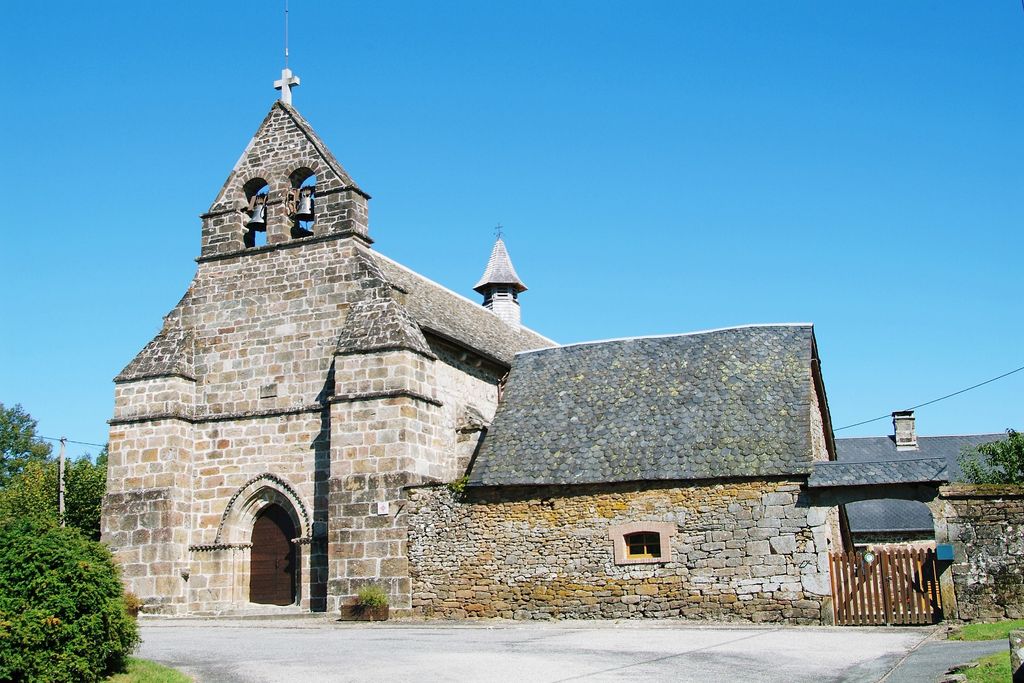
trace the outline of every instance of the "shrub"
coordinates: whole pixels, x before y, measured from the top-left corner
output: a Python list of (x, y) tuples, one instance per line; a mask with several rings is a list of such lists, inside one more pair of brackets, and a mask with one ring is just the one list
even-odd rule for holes
[(387, 606), (389, 603), (389, 597), (386, 591), (380, 586), (376, 584), (369, 584), (359, 588), (357, 592), (359, 606), (367, 608), (375, 608)]
[(122, 668), (126, 657), (138, 644), (137, 624), (126, 614), (121, 583), (109, 552), (101, 544), (85, 539), (76, 529), (64, 528), (39, 520), (23, 519), (0, 528), (0, 680), (47, 681), (95, 681)]

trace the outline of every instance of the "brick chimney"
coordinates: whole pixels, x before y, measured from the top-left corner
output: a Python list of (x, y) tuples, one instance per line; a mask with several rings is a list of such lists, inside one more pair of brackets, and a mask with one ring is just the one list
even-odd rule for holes
[(909, 450), (917, 450), (918, 446), (915, 428), (915, 419), (913, 410), (905, 410), (892, 412), (895, 442), (898, 451)]

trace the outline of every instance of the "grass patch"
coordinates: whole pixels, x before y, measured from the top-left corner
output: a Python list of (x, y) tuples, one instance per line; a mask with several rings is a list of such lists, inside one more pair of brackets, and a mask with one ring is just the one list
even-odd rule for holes
[(1007, 640), (1011, 630), (1024, 629), (1024, 619), (987, 623), (979, 623), (966, 625), (959, 630), (949, 635), (949, 640), (975, 641), (1003, 639)]
[(136, 658), (128, 658), (127, 672), (104, 679), (104, 683), (192, 683), (192, 678), (174, 669), (149, 661)]
[(1011, 680), (1010, 659), (1009, 650), (979, 659), (979, 667), (964, 670), (963, 672), (970, 683), (1006, 683)]

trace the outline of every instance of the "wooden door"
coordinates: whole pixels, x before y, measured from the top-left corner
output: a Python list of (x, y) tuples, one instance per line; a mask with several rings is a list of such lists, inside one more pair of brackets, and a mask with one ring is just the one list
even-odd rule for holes
[(908, 546), (904, 547), (889, 547), (876, 549), (868, 562), (864, 552), (834, 553), (830, 555), (830, 564), (833, 593), (834, 615), (836, 625), (893, 625), (934, 624), (942, 619), (942, 613), (934, 549)]
[(291, 539), (295, 537), (295, 528), (290, 517), (284, 509), (277, 505), (271, 505), (262, 511), (254, 524), (252, 538), (250, 578), (250, 602), (265, 604), (286, 605), (294, 604), (295, 598), (296, 552)]

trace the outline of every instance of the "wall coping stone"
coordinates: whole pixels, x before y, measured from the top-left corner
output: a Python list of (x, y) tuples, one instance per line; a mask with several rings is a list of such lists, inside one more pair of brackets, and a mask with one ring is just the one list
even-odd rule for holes
[(166, 420), (179, 420), (194, 424), (213, 422), (228, 421), (305, 414), (321, 412), (324, 408), (324, 404), (317, 403), (287, 408), (250, 411), (242, 411), (230, 413), (188, 415), (183, 413), (171, 412), (157, 413), (119, 418), (112, 418), (106, 422), (110, 425), (117, 425)]
[(431, 352), (422, 350), (410, 345), (399, 344), (399, 345), (384, 346), (367, 349), (356, 349), (335, 351), (335, 356), (371, 355), (390, 352), (408, 351), (421, 356), (429, 360), (438, 360), (437, 356)]
[(328, 403), (337, 403), (356, 402), (366, 400), (371, 400), (395, 398), (408, 398), (440, 407), (445, 404), (441, 401), (419, 393), (407, 390), (394, 390), (392, 391), (370, 392), (355, 394), (348, 394), (333, 396), (328, 399)]
[(941, 498), (1024, 498), (1024, 485), (976, 484), (966, 484), (958, 483), (939, 487)]
[(129, 378), (121, 379), (114, 378), (114, 384), (129, 384), (135, 382), (156, 379), (160, 379), (177, 377), (195, 383), (196, 377), (180, 372), (173, 371), (171, 372), (158, 372), (136, 375)]
[(372, 239), (354, 230), (347, 230), (339, 232), (298, 238), (284, 242), (240, 249), (227, 252), (196, 257), (195, 261), (200, 264), (213, 261), (226, 260), (264, 253), (286, 250), (317, 243), (350, 238), (360, 241), (368, 246), (373, 243)]

